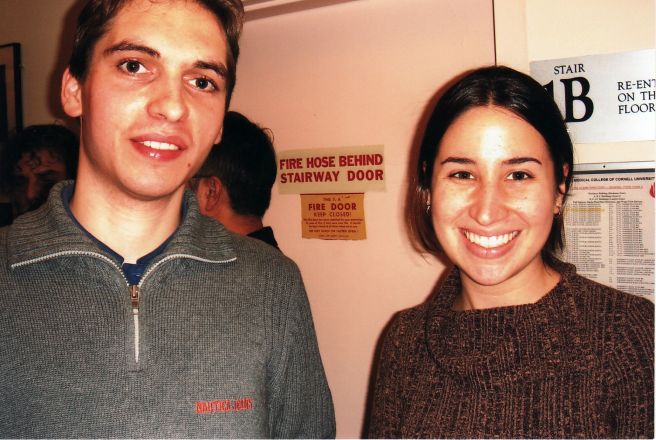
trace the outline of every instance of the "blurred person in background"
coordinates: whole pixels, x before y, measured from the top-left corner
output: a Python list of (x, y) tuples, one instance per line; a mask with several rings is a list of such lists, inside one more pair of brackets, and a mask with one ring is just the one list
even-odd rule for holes
[(3, 184), (11, 209), (11, 215), (5, 214), (5, 219), (1, 225), (12, 223), (12, 219), (24, 213), (35, 209), (42, 205), (45, 201), (52, 186), (59, 181), (74, 178), (77, 168), (79, 137), (66, 127), (56, 124), (30, 125), (18, 132), (8, 140), (3, 153), (2, 168)]
[(259, 126), (238, 112), (230, 111), (225, 115), (222, 141), (213, 147), (202, 167), (190, 183), (198, 199), (201, 213), (214, 218), (233, 232), (259, 239), (277, 248), (278, 246), (271, 227), (264, 227), (262, 219), (271, 201), (271, 190), (276, 178), (277, 170), (276, 158), (270, 131)]

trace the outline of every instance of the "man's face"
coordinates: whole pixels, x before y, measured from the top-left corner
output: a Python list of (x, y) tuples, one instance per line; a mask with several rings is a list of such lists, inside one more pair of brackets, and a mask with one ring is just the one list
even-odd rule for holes
[(38, 208), (45, 200), (51, 187), (56, 183), (67, 178), (66, 167), (60, 156), (45, 148), (34, 151), (23, 153), (14, 167), (14, 180), (13, 195), (14, 215), (18, 215), (31, 210)]
[(80, 162), (77, 181), (137, 200), (155, 200), (182, 193), (185, 183), (201, 165), (213, 144), (219, 142), (226, 98), (225, 86), (227, 43), (223, 30), (214, 15), (193, 1), (171, 0), (167, 1), (133, 0), (116, 14), (108, 31), (96, 44), (86, 78), (81, 82), (65, 73), (62, 85), (62, 100), (64, 108), (71, 117), (80, 116), (81, 126)]

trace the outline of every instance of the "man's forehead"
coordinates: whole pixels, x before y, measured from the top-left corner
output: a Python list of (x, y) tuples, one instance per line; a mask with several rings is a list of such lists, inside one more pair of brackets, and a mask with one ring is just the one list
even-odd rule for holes
[[(174, 9), (182, 8), (191, 14), (199, 17), (204, 15), (209, 18), (215, 27), (225, 36), (225, 31), (221, 20), (213, 11), (198, 0), (128, 0), (118, 9), (112, 19), (108, 24), (107, 31), (111, 31), (116, 21), (120, 21), (127, 15), (139, 19), (148, 14), (155, 14), (163, 17), (172, 14)], [(197, 25), (199, 20), (194, 20)], [(138, 34), (139, 29), (135, 29)]]
[[(227, 60), (227, 37), (220, 21), (211, 10), (195, 0), (131, 0), (118, 10), (105, 32), (96, 45), (95, 51), (101, 55), (110, 48), (126, 43), (137, 46), (148, 47), (164, 58), (167, 54), (166, 50), (178, 52), (182, 49), (191, 59), (196, 55), (196, 60), (225, 64)], [(193, 21), (194, 27), (184, 26)]]

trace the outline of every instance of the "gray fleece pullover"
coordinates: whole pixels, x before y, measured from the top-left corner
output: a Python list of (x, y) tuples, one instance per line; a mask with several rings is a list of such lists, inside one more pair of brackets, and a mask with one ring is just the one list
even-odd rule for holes
[(67, 216), (60, 194), (67, 182), (55, 185), (45, 206), (19, 218), (10, 226), (0, 230), (0, 437), (226, 437), (235, 438), (284, 437), (318, 438), (335, 436), (333, 404), (319, 354), (309, 304), (297, 266), (277, 250), (254, 239), (233, 235), (213, 220), (200, 215), (193, 195), (186, 192), (187, 214), (164, 252), (152, 261), (137, 287), (129, 287), (117, 262), (98, 248)]

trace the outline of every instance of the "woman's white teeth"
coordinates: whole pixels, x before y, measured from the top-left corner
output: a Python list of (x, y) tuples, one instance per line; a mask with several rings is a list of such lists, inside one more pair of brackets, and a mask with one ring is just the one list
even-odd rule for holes
[(147, 147), (159, 150), (177, 150), (179, 149), (176, 145), (168, 143), (163, 142), (151, 141), (145, 141), (144, 140), (143, 145), (147, 146)]
[(471, 242), (484, 248), (494, 248), (506, 244), (517, 236), (519, 232), (515, 231), (506, 234), (494, 236), (481, 236), (465, 230), (465, 235), (467, 239)]

